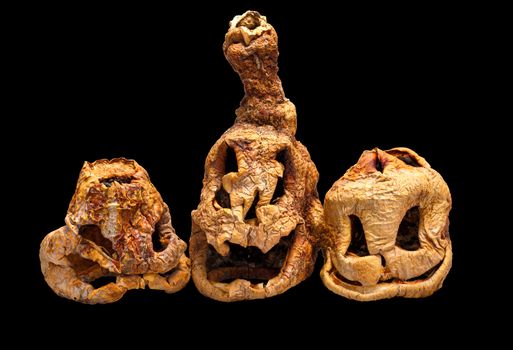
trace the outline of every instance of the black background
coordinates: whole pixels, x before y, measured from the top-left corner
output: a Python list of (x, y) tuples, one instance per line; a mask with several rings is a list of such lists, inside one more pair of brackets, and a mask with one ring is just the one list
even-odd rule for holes
[[(24, 304), (39, 327), (57, 324), (74, 328), (84, 320), (106, 320), (112, 328), (132, 318), (135, 332), (152, 323), (160, 331), (184, 327), (259, 329), (259, 324), (271, 330), (296, 325), (308, 333), (314, 327), (333, 327), (340, 330), (348, 324), (364, 325), (357, 320), (364, 317), (373, 328), (419, 326), (427, 319), (449, 322), (471, 298), (465, 290), (470, 271), (469, 228), (467, 213), (469, 180), (465, 174), (467, 158), (461, 153), (470, 138), (454, 120), (464, 119), (474, 102), (470, 93), (475, 75), (468, 74), (473, 65), (471, 44), (476, 29), (467, 22), (465, 8), (350, 7), (337, 9), (322, 3), (280, 6), (265, 2), (240, 3), (236, 5), (200, 5), (192, 2), (179, 7), (55, 8), (30, 9), (27, 13), (27, 33), (21, 45), (19, 83), (30, 98), (18, 106), (20, 129), (19, 144), (30, 145), (28, 152), (19, 147), (17, 157), (27, 168), (22, 171), (34, 185), (21, 199), (31, 198), (31, 216), (23, 223), (30, 234), (26, 255), (29, 288), (17, 292), (18, 296), (28, 293)], [(148, 290), (128, 292), (120, 302), (112, 305), (86, 306), (57, 297), (45, 283), (39, 269), (38, 249), (43, 236), (64, 224), (64, 218), (83, 162), (120, 156), (134, 159), (145, 168), (171, 210), (174, 226), (179, 236), (188, 242), (191, 224), (190, 213), (198, 204), (206, 155), (219, 136), (234, 123), (234, 113), (244, 93), (238, 77), (225, 60), (221, 47), (230, 18), (251, 8), (260, 11), (277, 30), (280, 41), (280, 74), (287, 97), (296, 105), (298, 114), (297, 139), (306, 145), (321, 175), (318, 187), (322, 201), (327, 190), (355, 162), (364, 149), (406, 146), (418, 152), (445, 178), (452, 192), (451, 233), (454, 249), (454, 265), (442, 289), (431, 297), (419, 300), (394, 299), (370, 303), (353, 302), (333, 294), (324, 287), (319, 277), (322, 255), (311, 278), (282, 295), (268, 300), (225, 304), (212, 301), (197, 292), (192, 282), (183, 291), (170, 295)], [(24, 119), (27, 114), (34, 118), (29, 122)]]

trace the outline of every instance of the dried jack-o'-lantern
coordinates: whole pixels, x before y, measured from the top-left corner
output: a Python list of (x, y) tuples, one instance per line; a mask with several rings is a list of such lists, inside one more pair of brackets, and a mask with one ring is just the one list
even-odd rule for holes
[(226, 58), (241, 78), (246, 94), (238, 110), (235, 125), (224, 134), (212, 148), (206, 160), (204, 184), (198, 209), (192, 213), (193, 226), (190, 244), (193, 280), (201, 293), (211, 298), (225, 302), (270, 297), (281, 293), (305, 279), (312, 271), (317, 252), (314, 238), (323, 223), (322, 208), (316, 189), (318, 173), (305, 147), (295, 139), (296, 123), (295, 107), (284, 95), (279, 77), (277, 63), (278, 53), (276, 33), (265, 17), (252, 10), (232, 19), (223, 47)]
[[(129, 290), (147, 287), (173, 293), (183, 288), (190, 278), (190, 261), (184, 254), (186, 243), (177, 237), (171, 223), (171, 216), (168, 208), (151, 182), (146, 171), (134, 161), (121, 158), (110, 160), (101, 160), (91, 163), (85, 162), (78, 180), (76, 191), (70, 204), (65, 221), (67, 225), (47, 235), (41, 243), (40, 254), (41, 266), (45, 279), (51, 288), (60, 296), (81, 302), (91, 304), (116, 302)], [(98, 288), (93, 287), (92, 282), (106, 276), (116, 280)]]
[(396, 297), (415, 298), (429, 296), (440, 288), (451, 267), (452, 259), (452, 249), (448, 231), (449, 225), (448, 215), (451, 208), (451, 196), (447, 185), (439, 174), (421, 157), (408, 148), (396, 148), (388, 151), (375, 150), (364, 152), (358, 162), (330, 189), (325, 199), (325, 217), (329, 231), (324, 242), (325, 264), (321, 272), (324, 284), (332, 291), (347, 298), (364, 301)]

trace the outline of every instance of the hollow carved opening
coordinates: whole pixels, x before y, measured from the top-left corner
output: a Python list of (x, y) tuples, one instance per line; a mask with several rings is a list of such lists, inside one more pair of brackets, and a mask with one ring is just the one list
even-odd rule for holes
[(224, 169), (226, 174), (233, 172), (238, 172), (238, 166), (236, 154), (234, 150), (234, 149), (227, 145), (226, 144), (225, 159), (225, 165)]
[(402, 161), (408, 165), (415, 167), (423, 167), (419, 163), (415, 157), (407, 152), (398, 150), (390, 150), (386, 152), (394, 156)]
[(224, 257), (218, 254), (212, 246), (208, 245), (208, 255), (207, 262), (208, 278), (210, 281), (217, 282), (229, 283), (236, 279), (244, 279), (249, 281), (254, 284), (267, 281), (278, 275), (286, 262), (295, 234), (294, 230), (287, 236), (282, 238), (277, 245), (272, 248), (269, 252), (263, 253), (256, 247), (245, 247), (235, 244), (229, 243), (230, 249), (228, 256)]
[(84, 225), (79, 228), (79, 235), (84, 238), (94, 243), (103, 250), (111, 257), (114, 252), (111, 241), (106, 238), (102, 235), (100, 227), (96, 225)]
[(410, 251), (414, 251), (420, 248), (420, 243), (418, 233), (419, 229), (420, 215), (420, 211), (418, 205), (408, 210), (405, 215), (399, 227), (396, 240), (396, 245), (401, 248)]
[(133, 179), (132, 177), (124, 176), (121, 176), (117, 177), (111, 177), (100, 180), (100, 183), (104, 184), (107, 187), (111, 187), (114, 182), (117, 182), (121, 184), (130, 184)]
[(347, 252), (354, 254), (358, 256), (368, 256), (369, 254), (368, 248), (362, 223), (358, 217), (354, 215), (350, 215), (349, 217), (351, 224), (351, 242)]

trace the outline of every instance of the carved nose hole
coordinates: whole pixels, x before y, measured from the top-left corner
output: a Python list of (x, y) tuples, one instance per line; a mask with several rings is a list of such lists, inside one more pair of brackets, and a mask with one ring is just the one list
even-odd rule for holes
[(358, 217), (354, 215), (349, 216), (351, 223), (351, 242), (349, 247), (347, 253), (352, 253), (358, 256), (366, 256), (370, 255), (368, 249), (363, 227), (362, 223)]
[(254, 223), (254, 224), (258, 223), (256, 213), (257, 206), (259, 201), (259, 194), (258, 191), (254, 198), (253, 202), (245, 217), (245, 222), (248, 223)]
[(420, 243), (418, 233), (419, 229), (420, 215), (420, 211), (418, 205), (408, 210), (405, 215), (399, 227), (396, 240), (396, 245), (401, 248), (406, 250), (413, 251), (420, 249)]

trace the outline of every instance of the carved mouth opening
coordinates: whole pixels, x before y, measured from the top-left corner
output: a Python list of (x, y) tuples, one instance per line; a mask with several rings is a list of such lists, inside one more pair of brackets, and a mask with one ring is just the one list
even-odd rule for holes
[(440, 263), (435, 266), (424, 273), (418, 276), (407, 280), (407, 282), (420, 282), (428, 279), (439, 269), (443, 262), (443, 259)]
[(110, 283), (116, 283), (116, 276), (110, 275), (105, 275), (107, 276), (102, 276), (91, 281), (89, 281), (89, 285), (90, 284), (96, 289), (100, 288), (109, 284)]
[(230, 249), (228, 256), (224, 257), (219, 254), (212, 246), (208, 246), (207, 266), (208, 280), (214, 282), (230, 283), (237, 279), (243, 279), (255, 284), (266, 282), (275, 277), (280, 273), (281, 268), (285, 265), (295, 234), (294, 230), (292, 233), (287, 236), (282, 238), (277, 245), (273, 247), (270, 251), (264, 254), (257, 247), (249, 247), (245, 248), (239, 245), (229, 243)]
[(134, 178), (132, 177), (122, 176), (120, 177), (112, 177), (100, 180), (100, 183), (104, 184), (107, 187), (111, 187), (114, 182), (117, 182), (121, 184), (130, 184)]
[(77, 277), (82, 281), (90, 284), (96, 289), (116, 281), (116, 277), (112, 274), (106, 270), (101, 268), (99, 264), (93, 261), (83, 258), (77, 254), (71, 254), (66, 257), (70, 263), (72, 268), (75, 272)]
[[(442, 261), (435, 266), (424, 273), (416, 277), (406, 280), (401, 280), (393, 278), (386, 280), (382, 280), (377, 284), (398, 283), (409, 283), (422, 282), (427, 280), (433, 276), (443, 263)], [(348, 279), (341, 274), (333, 267), (332, 273), (335, 278), (334, 281), (336, 284), (341, 285), (340, 281), (341, 282), (354, 286), (363, 287), (361, 283), (357, 281), (353, 281)]]
[[(418, 233), (420, 222), (420, 209), (418, 205), (408, 210), (402, 220), (397, 233), (396, 242), (396, 246), (409, 251), (414, 251), (420, 249), (420, 242)], [(348, 255), (363, 257), (370, 255), (367, 244), (363, 226), (359, 218), (353, 214), (349, 216), (351, 227), (351, 241), (346, 253)], [(382, 280), (378, 283), (407, 283), (420, 282), (429, 279), (438, 269), (441, 265), (443, 261), (426, 272), (416, 277), (406, 280), (401, 280), (394, 278), (386, 280)], [(335, 268), (331, 271), (337, 284), (345, 283), (354, 286), (362, 286), (361, 282), (349, 280), (345, 277)], [(386, 268), (386, 262), (383, 256), (381, 256), (382, 262), (382, 266)]]
[(341, 274), (340, 274), (338, 270), (334, 269), (334, 278), (335, 276), (334, 282), (339, 285), (343, 285), (339, 282), (343, 282), (350, 285), (362, 287), (363, 286), (360, 282), (356, 281), (353, 281), (348, 279)]

